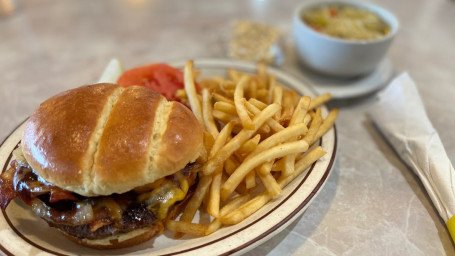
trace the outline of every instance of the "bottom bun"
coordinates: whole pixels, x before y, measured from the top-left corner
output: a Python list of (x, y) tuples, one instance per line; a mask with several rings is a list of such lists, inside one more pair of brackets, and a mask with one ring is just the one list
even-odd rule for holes
[(98, 249), (115, 249), (128, 247), (136, 245), (144, 242), (162, 233), (164, 228), (161, 222), (149, 227), (139, 229), (126, 233), (119, 234), (107, 237), (100, 239), (90, 239), (78, 238), (70, 235), (60, 230), (58, 230), (71, 240), (84, 246), (93, 248)]

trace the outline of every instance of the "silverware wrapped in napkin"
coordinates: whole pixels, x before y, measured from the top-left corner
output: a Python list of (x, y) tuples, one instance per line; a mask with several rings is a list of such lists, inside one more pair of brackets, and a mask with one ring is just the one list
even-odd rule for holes
[(402, 159), (416, 174), (420, 179), (441, 217), (446, 223), (452, 238), (455, 241), (455, 195), (455, 171), (448, 157), (438, 134), (428, 118), (420, 97), (414, 82), (406, 72), (394, 79), (388, 87), (383, 91), (379, 93), (379, 101), (374, 105), (370, 113), (376, 126), (390, 143)]

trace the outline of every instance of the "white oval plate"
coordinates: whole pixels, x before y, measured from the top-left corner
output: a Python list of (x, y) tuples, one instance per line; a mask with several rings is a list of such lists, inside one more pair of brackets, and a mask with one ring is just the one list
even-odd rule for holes
[[(172, 239), (173, 234), (168, 232), (140, 245), (123, 249), (101, 251), (83, 247), (71, 242), (54, 229), (49, 227), (43, 220), (33, 215), (26, 205), (17, 199), (13, 200), (5, 211), (0, 214), (0, 251), (7, 255), (118, 255), (122, 254), (141, 255), (222, 255), (243, 253), (264, 242), (279, 232), (301, 215), (322, 188), (332, 168), (335, 158), (337, 146), (336, 129), (332, 128), (327, 134), (322, 137), (320, 144), (327, 154), (284, 189), (283, 195), (272, 201), (248, 218), (239, 224), (223, 228), (208, 237), (196, 237), (188, 235), (179, 240)], [(225, 76), (227, 68), (233, 68), (249, 73), (255, 72), (255, 65), (244, 62), (225, 60), (199, 60), (194, 62), (196, 68), (201, 71), (200, 77)], [(20, 140), (23, 125), (20, 125), (2, 144), (0, 148), (0, 167), (5, 170), (12, 158), (11, 153)], [(283, 72), (270, 68), (269, 72), (277, 77), (279, 82), (286, 86), (294, 89), (305, 95), (316, 96), (311, 88)], [(184, 62), (171, 63), (177, 67), (183, 67)], [(327, 108), (323, 107), (323, 116), (328, 113)]]

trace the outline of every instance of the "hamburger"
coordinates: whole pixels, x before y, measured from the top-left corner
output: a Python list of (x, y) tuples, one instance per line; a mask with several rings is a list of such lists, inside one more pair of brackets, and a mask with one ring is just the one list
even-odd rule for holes
[(43, 102), (25, 123), (22, 140), (19, 146), (14, 152), (14, 158), (9, 169), (0, 176), (0, 205), (4, 210), (11, 200), (18, 197), (31, 207), (32, 211), (66, 236), (79, 244), (99, 249), (107, 249), (131, 246), (148, 240), (163, 231), (163, 221), (176, 215), (184, 202), (191, 194), (197, 179), (198, 164), (194, 162), (203, 150), (203, 133), (196, 118), (188, 108), (180, 103), (166, 100), (162, 95), (147, 88), (136, 86), (126, 87), (107, 83), (85, 86), (61, 93)]

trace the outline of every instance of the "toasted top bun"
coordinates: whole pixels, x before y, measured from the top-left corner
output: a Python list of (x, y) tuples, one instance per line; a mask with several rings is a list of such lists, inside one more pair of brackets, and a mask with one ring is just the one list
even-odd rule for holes
[(115, 193), (124, 193), (136, 187), (147, 184), (178, 171), (198, 157), (203, 147), (203, 136), (201, 127), (192, 112), (185, 106), (177, 102), (169, 102), (160, 94), (143, 87), (135, 86), (125, 88), (112, 84), (96, 84), (78, 88), (61, 93), (43, 102), (26, 122), (21, 145), (26, 160), (38, 175), (57, 186), (84, 196), (109, 195)]

